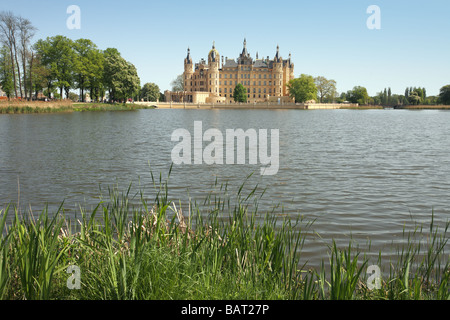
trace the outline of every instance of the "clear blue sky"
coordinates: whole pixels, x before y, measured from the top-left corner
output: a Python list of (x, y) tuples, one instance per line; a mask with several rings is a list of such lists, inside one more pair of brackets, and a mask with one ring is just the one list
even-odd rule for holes
[[(282, 58), (287, 58), (290, 52), (295, 65), (295, 76), (303, 73), (315, 76), (321, 75), (336, 80), (339, 92), (350, 90), (355, 85), (365, 86), (371, 96), (389, 86), (394, 93), (403, 94), (406, 87), (415, 86), (426, 87), (428, 95), (437, 95), (441, 87), (450, 83), (450, 0), (417, 1), (413, 0), (366, 0), (268, 1), (264, 0), (250, 1), (157, 1), (135, 0), (122, 1), (106, 0), (40, 0), (0, 0), (0, 10), (8, 10), (29, 19), (39, 30), (32, 41), (60, 34), (74, 39), (85, 38), (91, 39), (101, 49), (116, 47), (125, 58), (136, 66), (142, 83), (151, 82), (157, 83), (162, 91), (170, 88), (170, 82), (183, 71), (183, 60), (188, 46), (195, 62), (206, 57), (214, 40), (219, 53), (230, 58), (237, 58), (242, 49), (243, 38), (247, 38), (247, 47), (253, 58), (258, 50), (259, 57), (274, 56), (279, 43)], [(81, 30), (70, 30), (66, 27), (67, 7), (73, 4), (81, 8)], [(381, 10), (381, 30), (369, 30), (365, 24), (369, 16), (366, 12), (369, 5), (378, 5)]]

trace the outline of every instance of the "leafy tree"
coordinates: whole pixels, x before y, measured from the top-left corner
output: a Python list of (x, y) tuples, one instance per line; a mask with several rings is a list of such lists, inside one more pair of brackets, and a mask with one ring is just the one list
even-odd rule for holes
[(419, 94), (415, 91), (412, 91), (409, 95), (408, 100), (411, 105), (419, 105), (422, 100), (422, 99)]
[(174, 79), (171, 83), (173, 93), (174, 92), (180, 92), (184, 91), (184, 79), (183, 74), (179, 75), (178, 75), (176, 79)]
[(317, 89), (313, 76), (303, 74), (298, 78), (290, 80), (287, 86), (289, 90), (289, 94), (291, 98), (295, 98), (296, 103), (303, 103), (310, 100), (317, 100)]
[(84, 90), (90, 85), (89, 80), (94, 76), (93, 73), (97, 71), (98, 67), (98, 63), (97, 59), (94, 59), (94, 55), (99, 53), (96, 45), (90, 40), (86, 39), (79, 39), (74, 42), (73, 46), (75, 54), (74, 69), (73, 67), (74, 74), (74, 78), (80, 91), (81, 102), (85, 102), (85, 95)]
[(450, 105), (450, 85), (443, 86), (440, 90), (439, 98), (441, 103), (445, 105)]
[(49, 37), (45, 40), (39, 40), (34, 46), (37, 53), (40, 56), (41, 62), (50, 72), (48, 78), (48, 88), (52, 88), (53, 84), (60, 89), (60, 97), (62, 100), (63, 90), (66, 92), (66, 97), (68, 97), (69, 91), (73, 84), (73, 78), (74, 62), (76, 58), (73, 41), (66, 37), (59, 35), (53, 37)]
[(317, 77), (313, 79), (317, 89), (318, 98), (321, 103), (324, 102), (324, 98), (328, 101), (333, 102), (334, 99), (336, 95), (336, 81), (334, 80), (329, 80), (324, 77), (320, 76)]
[(9, 100), (14, 92), (14, 85), (12, 67), (10, 58), (7, 47), (2, 47), (0, 50), (0, 87), (5, 93)]
[(235, 87), (234, 91), (233, 96), (235, 102), (239, 102), (246, 103), (247, 101), (247, 89), (240, 83), (238, 83)]
[(123, 58), (121, 56), (117, 49), (113, 48), (110, 48), (104, 51), (104, 82), (105, 86), (110, 92), (109, 96), (111, 100), (123, 100), (125, 103), (128, 98), (132, 98), (140, 88), (140, 80), (138, 76), (137, 71), (134, 65), (128, 62)]
[(39, 92), (45, 90), (43, 89), (47, 87), (47, 80), (49, 76), (50, 72), (47, 68), (41, 64), (39, 56), (32, 56), (30, 64), (31, 70), (31, 90), (35, 95), (36, 100)]
[(160, 91), (159, 86), (153, 83), (145, 83), (141, 90), (141, 97), (146, 100), (156, 102), (160, 97)]
[(357, 103), (361, 105), (366, 105), (369, 101), (369, 96), (366, 88), (359, 86), (355, 86), (352, 91), (348, 91), (347, 95), (347, 99), (351, 102), (353, 103)]

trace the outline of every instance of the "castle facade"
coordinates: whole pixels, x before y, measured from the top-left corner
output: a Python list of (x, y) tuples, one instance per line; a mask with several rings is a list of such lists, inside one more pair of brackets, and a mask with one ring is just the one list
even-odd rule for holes
[(214, 44), (208, 54), (208, 61), (202, 59), (194, 65), (189, 48), (184, 62), (184, 92), (165, 91), (166, 102), (215, 103), (234, 103), (233, 92), (237, 84), (241, 83), (247, 90), (247, 103), (254, 103), (272, 101), (291, 101), (286, 84), (294, 77), (294, 65), (291, 60), (291, 53), (288, 59), (283, 59), (280, 54), (278, 45), (274, 58), (259, 58), (257, 52), (255, 60), (251, 57), (247, 50), (246, 40), (244, 39), (243, 49), (237, 60), (225, 58), (219, 54)]

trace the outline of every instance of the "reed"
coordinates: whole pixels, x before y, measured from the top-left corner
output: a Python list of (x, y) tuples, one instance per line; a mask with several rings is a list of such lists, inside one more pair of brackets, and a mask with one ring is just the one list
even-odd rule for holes
[[(108, 189), (108, 196), (89, 213), (80, 207), (80, 218), (75, 221), (64, 218), (63, 207), (51, 216), (45, 208), (37, 218), (30, 214), (23, 216), (15, 208), (10, 226), (6, 222), (12, 206), (0, 212), (0, 299), (80, 299), (99, 300), (174, 299), (178, 300), (197, 299), (240, 299), (244, 300), (301, 299), (305, 300), (330, 299), (340, 300), (361, 299), (369, 300), (388, 299), (449, 299), (449, 266), (446, 252), (448, 223), (443, 231), (436, 226), (433, 217), (429, 229), (418, 227), (411, 232), (403, 232), (407, 244), (397, 248), (396, 260), (390, 262), (380, 289), (371, 291), (366, 284), (368, 258), (350, 243), (347, 248), (339, 248), (334, 241), (329, 247), (330, 260), (323, 262), (320, 269), (305, 271), (308, 266), (299, 264), (307, 233), (314, 223), (278, 214), (283, 210), (277, 207), (264, 214), (259, 213), (258, 202), (263, 193), (256, 187), (245, 192), (244, 183), (231, 198), (228, 185), (215, 183), (205, 200), (199, 203), (192, 201), (184, 209), (169, 198), (168, 179), (156, 178), (152, 175), (155, 197), (149, 202), (142, 192), (131, 194), (131, 185), (123, 193), (114, 188)], [(81, 271), (81, 290), (71, 290), (67, 286), (67, 267), (77, 265)], [(139, 205), (131, 205), (135, 199), (141, 200)], [(378, 264), (382, 265), (381, 253)]]

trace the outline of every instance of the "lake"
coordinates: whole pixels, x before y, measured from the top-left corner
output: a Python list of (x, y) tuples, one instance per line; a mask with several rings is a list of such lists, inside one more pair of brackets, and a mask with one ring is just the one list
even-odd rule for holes
[(90, 208), (98, 204), (100, 194), (107, 195), (107, 187), (116, 186), (124, 192), (131, 182), (133, 191), (143, 189), (150, 202), (155, 197), (150, 172), (157, 176), (166, 177), (172, 161), (171, 152), (177, 143), (170, 140), (173, 130), (182, 128), (194, 133), (194, 121), (202, 121), (203, 129), (215, 128), (225, 133), (227, 129), (279, 129), (279, 169), (277, 175), (265, 176), (258, 174), (262, 165), (194, 165), (174, 165), (169, 182), (169, 197), (186, 205), (190, 198), (203, 200), (216, 181), (229, 184), (229, 190), (236, 191), (250, 173), (254, 173), (246, 183), (246, 192), (257, 185), (260, 190), (266, 189), (258, 212), (270, 211), (273, 206), (281, 203), (284, 207), (276, 209), (274, 214), (301, 215), (307, 220), (315, 220), (305, 243), (303, 260), (315, 267), (326, 256), (326, 244), (331, 244), (332, 238), (342, 245), (348, 244), (350, 238), (374, 256), (381, 250), (387, 254), (392, 250), (392, 244), (401, 243), (404, 226), (411, 228), (416, 223), (428, 226), (434, 211), (434, 221), (441, 226), (450, 218), (450, 112), (441, 110), (412, 111), (404, 110), (161, 110), (156, 109), (130, 112), (99, 112), (16, 115), (0, 115), (0, 201), (3, 208), (10, 202), (18, 203), (24, 212), (31, 207), (36, 215), (46, 204), (54, 211), (63, 201), (68, 216), (75, 217), (79, 206)]

